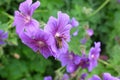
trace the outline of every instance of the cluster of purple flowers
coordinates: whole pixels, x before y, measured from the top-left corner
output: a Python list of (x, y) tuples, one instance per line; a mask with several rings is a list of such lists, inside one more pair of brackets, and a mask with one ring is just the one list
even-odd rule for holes
[(3, 31), (4, 30), (0, 30), (0, 45), (1, 45), (5, 44), (4, 40), (8, 38), (8, 33)]
[[(87, 79), (87, 75), (88, 74), (84, 73), (80, 76), (81, 77), (76, 80), (120, 80), (118, 77), (115, 77), (113, 76), (109, 73), (103, 73), (102, 75), (102, 79), (97, 75), (93, 75), (92, 77)], [(68, 74), (64, 74), (60, 80), (70, 80), (70, 76)], [(43, 78), (45, 79), (43, 80), (53, 80), (51, 76), (47, 76)]]
[(36, 2), (32, 4), (32, 0), (27, 0), (22, 3), (21, 3), (19, 7), (19, 11), (15, 11), (14, 24), (15, 27), (16, 25), (16, 31), (23, 43), (27, 45), (29, 47), (33, 49), (33, 51), (41, 53), (45, 58), (48, 58), (50, 56), (54, 56), (56, 58), (61, 54), (66, 53), (68, 49), (68, 43), (70, 40), (70, 32), (71, 28), (78, 25), (78, 22), (73, 18), (71, 21), (68, 15), (59, 11), (58, 14), (58, 18), (51, 16), (48, 21), (44, 28), (45, 29), (40, 29), (39, 26), (39, 22), (36, 20), (32, 18), (32, 16), (35, 10), (39, 7), (40, 3), (39, 1)]
[(119, 78), (113, 76), (109, 73), (103, 73), (103, 75), (102, 79), (97, 75), (93, 75), (92, 78), (87, 79), (89, 80), (120, 80)]
[(93, 43), (95, 44), (95, 47), (92, 47), (90, 50), (88, 58), (86, 54), (84, 54), (81, 56), (77, 55), (72, 52), (68, 53), (70, 52), (64, 53), (66, 54), (61, 54), (58, 59), (61, 61), (62, 65), (62, 66), (66, 66), (67, 68), (67, 72), (68, 72), (72, 73), (76, 71), (79, 67), (83, 69), (85, 68), (89, 68), (87, 69), (91, 72), (93, 68), (95, 68), (97, 65), (97, 61), (99, 57), (101, 49), (100, 48), (100, 42), (95, 43), (97, 42)]
[[(70, 78), (68, 74), (64, 74), (60, 80), (69, 80)], [(43, 78), (45, 79), (43, 80), (53, 80), (51, 76), (47, 76)]]
[[(66, 66), (67, 70), (67, 72), (72, 73), (76, 71), (79, 68), (85, 69), (86, 68), (90, 73), (97, 65), (97, 61), (99, 57), (101, 49), (100, 48), (100, 42), (94, 42), (95, 46), (90, 49), (88, 57), (85, 53), (81, 56), (78, 55), (73, 52), (69, 52), (68, 49), (68, 43), (70, 40), (70, 30), (74, 27), (78, 26), (79, 25), (78, 20), (77, 22), (75, 18), (70, 19), (70, 18), (66, 13), (62, 13), (60, 10), (58, 13), (58, 18), (51, 16), (48, 21), (44, 28), (45, 29), (41, 29), (38, 21), (31, 17), (36, 9), (40, 6), (40, 2), (38, 1), (37, 1), (34, 3), (32, 3), (32, 0), (27, 0), (23, 2), (22, 2), (19, 7), (19, 11), (15, 11), (14, 24), (15, 27), (16, 25), (16, 32), (24, 44), (31, 48), (34, 52), (36, 52), (41, 53), (45, 58), (49, 58), (47, 57), (52, 56), (59, 60), (61, 62), (62, 66)], [(87, 32), (89, 36), (92, 36), (94, 32), (93, 31), (92, 29), (89, 29), (85, 32)], [(70, 76), (64, 75), (62, 80), (68, 80)], [(1, 41), (7, 37), (6, 34), (4, 35), (2, 35), (3, 39), (0, 38), (0, 42), (1, 44)], [(52, 77), (48, 76), (47, 78), (46, 76), (44, 80), (52, 80)], [(89, 80), (97, 80), (97, 79), (93, 79), (94, 77), (95, 76)], [(0, 31), (0, 36), (1, 37), (1, 34), (4, 32)], [(86, 77), (81, 77), (84, 78)], [(106, 78), (105, 80), (107, 80)], [(96, 78), (96, 75), (95, 77)]]

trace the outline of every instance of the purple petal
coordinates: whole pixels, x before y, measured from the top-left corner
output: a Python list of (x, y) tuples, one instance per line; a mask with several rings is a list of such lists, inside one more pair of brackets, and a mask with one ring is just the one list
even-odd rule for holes
[(71, 25), (67, 24), (69, 25), (67, 25), (60, 29), (59, 27), (58, 33), (59, 31), (60, 33), (65, 40), (69, 42), (70, 40), (70, 33)]
[(76, 30), (73, 34), (73, 36), (77, 36), (79, 31), (80, 30)]
[(32, 0), (27, 0), (23, 2), (22, 2), (19, 7), (19, 9), (23, 14), (30, 15), (30, 7), (32, 3)]
[(86, 38), (82, 38), (80, 41), (80, 43), (84, 45), (87, 41), (87, 39)]
[(5, 44), (4, 40), (8, 38), (8, 33), (3, 31), (4, 30), (0, 30), (0, 45), (1, 45)]
[(62, 78), (62, 80), (69, 80), (69, 75), (68, 74), (64, 74)]
[(109, 73), (104, 73), (103, 76), (103, 80), (120, 80), (119, 78), (113, 76)]
[(91, 29), (87, 29), (86, 31), (89, 36), (92, 36), (94, 33), (95, 32)]
[(6, 43), (2, 40), (0, 40), (0, 45), (2, 45)]
[[(20, 26), (24, 25), (24, 19), (22, 15), (19, 11), (15, 11), (14, 15), (15, 17), (14, 16), (14, 21), (13, 26)], [(18, 25), (18, 23), (19, 23), (19, 24)]]
[(58, 58), (61, 62), (62, 66), (64, 66), (68, 64), (69, 63), (69, 59), (68, 54), (69, 56), (68, 52), (64, 54), (61, 54)]
[(53, 51), (47, 46), (43, 47), (40, 49), (41, 54), (46, 58), (48, 58), (49, 56), (53, 56), (51, 55), (53, 54), (49, 53)]
[(71, 64), (67, 65), (67, 72), (72, 73), (76, 71), (78, 67), (78, 66), (74, 64)]
[(44, 80), (52, 80), (52, 77), (51, 76), (48, 76), (44, 77)]
[(90, 66), (88, 68), (89, 71), (93, 71), (91, 70), (97, 66), (97, 61), (100, 55), (100, 42), (96, 43), (95, 41), (95, 47), (92, 47), (90, 50), (89, 54)]
[(70, 24), (73, 26), (71, 27), (76, 27), (80, 24), (79, 23), (75, 18), (71, 18), (73, 19), (70, 21)]
[(96, 48), (98, 48), (102, 45), (101, 44), (100, 42), (96, 42), (94, 43)]
[(1, 37), (3, 38), (1, 39), (7, 39), (8, 37), (8, 32), (4, 33)]
[(31, 11), (30, 15), (32, 16), (32, 15), (36, 9), (40, 6), (40, 2), (38, 1), (35, 2), (35, 3), (31, 5)]
[(101, 80), (99, 76), (95, 75), (91, 78), (87, 80)]
[(80, 62), (81, 58), (79, 55), (75, 55), (74, 58), (74, 62), (77, 66)]
[(69, 19), (70, 20), (68, 15), (59, 11), (58, 14), (58, 26), (62, 28), (68, 24), (69, 23)]
[(80, 80), (85, 80), (85, 78), (89, 75), (87, 73), (83, 73), (80, 78)]
[(46, 27), (45, 25), (44, 31), (54, 34), (56, 33), (55, 30), (56, 32), (57, 26), (57, 19), (53, 17), (50, 17), (48, 21)]

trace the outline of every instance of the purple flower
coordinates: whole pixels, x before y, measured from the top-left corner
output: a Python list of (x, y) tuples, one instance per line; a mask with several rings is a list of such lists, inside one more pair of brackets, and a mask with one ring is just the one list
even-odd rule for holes
[(4, 40), (8, 38), (8, 33), (3, 31), (4, 30), (0, 30), (0, 45), (1, 45), (5, 44)]
[(82, 38), (80, 41), (80, 43), (84, 45), (87, 41), (87, 38)]
[(56, 42), (55, 42), (57, 49), (59, 53), (66, 53), (68, 49), (68, 45), (67, 42), (70, 41), (70, 32), (71, 26), (72, 25), (68, 24), (69, 20), (69, 16), (67, 14), (60, 12), (58, 12), (58, 19), (54, 18), (55, 17), (50, 17), (48, 22), (47, 23), (47, 24), (44, 29), (46, 32), (51, 33), (54, 37)]
[(68, 53), (62, 54), (58, 57), (58, 60), (60, 60), (62, 64), (62, 66), (67, 66), (67, 72), (70, 72), (71, 73), (77, 70), (78, 66), (78, 65), (75, 64), (80, 62), (77, 62), (80, 60), (80, 56), (76, 55), (72, 52), (71, 53), (67, 52)]
[(67, 52), (68, 53), (62, 54), (58, 57), (58, 60), (60, 60), (62, 64), (62, 66), (65, 66), (72, 63), (77, 63), (79, 61), (80, 57), (77, 55), (75, 55), (72, 51), (71, 53)]
[(88, 58), (84, 53), (79, 61), (79, 63), (77, 63), (82, 69), (83, 67), (83, 69), (88, 67), (89, 65), (89, 59)]
[(39, 1), (36, 2), (32, 4), (32, 0), (27, 0), (23, 2), (22, 2), (19, 7), (19, 11), (15, 11), (15, 14), (14, 21), (13, 25), (16, 26), (16, 30), (17, 34), (21, 34), (22, 32), (27, 30), (28, 29), (32, 31), (33, 31), (39, 28), (39, 22), (32, 18), (32, 14), (34, 13), (35, 9), (37, 9), (39, 7), (40, 3)]
[(71, 63), (67, 65), (67, 72), (71, 73), (75, 72), (78, 68), (78, 65), (74, 64), (75, 63)]
[(51, 76), (48, 76), (44, 77), (44, 80), (52, 80), (52, 77)]
[(60, 60), (63, 67), (64, 66), (65, 66), (71, 63), (73, 63), (74, 58), (74, 54), (72, 53), (67, 52), (67, 53), (59, 55), (58, 60)]
[(73, 36), (77, 36), (79, 31), (80, 30), (76, 30), (73, 34)]
[(120, 3), (120, 0), (118, 0), (118, 3)]
[(54, 47), (54, 40), (53, 36), (47, 33), (42, 30), (36, 30), (34, 34), (34, 35), (29, 32), (30, 33), (25, 32), (20, 35), (20, 37), (23, 43), (27, 45), (28, 47), (32, 48), (34, 52), (39, 52), (46, 58), (50, 56), (56, 56), (56, 54), (54, 53), (56, 53), (54, 49), (55, 45)]
[(83, 73), (80, 78), (79, 80), (85, 80), (86, 76), (87, 78), (87, 73)]
[(73, 26), (71, 27), (77, 27), (79, 24), (79, 22), (74, 18), (73, 17), (69, 23)]
[(90, 66), (88, 68), (89, 71), (92, 71), (93, 68), (97, 66), (97, 61), (99, 57), (101, 49), (100, 50), (101, 43), (99, 42), (95, 43), (97, 42), (93, 43), (95, 44), (95, 47), (92, 47), (90, 50), (89, 54)]
[[(101, 80), (99, 76), (95, 75), (91, 78), (87, 80)], [(104, 79), (103, 78), (103, 80), (104, 80)], [(110, 80), (111, 80), (111, 79), (110, 78)]]
[[(102, 80), (120, 80), (119, 78), (113, 76), (109, 73), (103, 73), (103, 79)], [(96, 75), (92, 76), (94, 77), (87, 79), (90, 80), (101, 80), (100, 77)]]
[(94, 33), (95, 32), (91, 29), (87, 29), (86, 31), (89, 36), (91, 37)]
[(117, 78), (112, 76), (110, 73), (104, 73), (103, 76), (103, 80), (120, 80), (120, 79)]
[(62, 80), (69, 80), (69, 75), (68, 74), (64, 74), (62, 78)]

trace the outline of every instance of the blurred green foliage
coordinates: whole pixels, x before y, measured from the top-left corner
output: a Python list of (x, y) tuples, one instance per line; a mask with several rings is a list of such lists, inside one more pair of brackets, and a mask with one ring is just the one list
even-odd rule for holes
[[(81, 55), (81, 46), (80, 39), (82, 39), (85, 35), (85, 28), (84, 30), (85, 25), (89, 25), (90, 28), (94, 29), (94, 36), (87, 42), (85, 48), (88, 50), (85, 52), (88, 52), (94, 41), (101, 41), (102, 45), (102, 50), (101, 55), (105, 55), (109, 57), (108, 58), (107, 62), (114, 67), (110, 67), (102, 63), (99, 63), (98, 67), (94, 69), (92, 73), (89, 75), (96, 74), (100, 75), (104, 72), (109, 72), (114, 75), (116, 76), (120, 76), (120, 63), (119, 65), (120, 59), (119, 60), (120, 52), (120, 2), (119, 4), (117, 0), (111, 0), (107, 5), (94, 15), (90, 17), (89, 16), (106, 0), (40, 0), (41, 4), (39, 8), (36, 10), (34, 15), (32, 16), (40, 22), (41, 26), (48, 21), (48, 20), (50, 16), (55, 16), (56, 18), (58, 11), (62, 11), (68, 14), (71, 18), (74, 17), (81, 23), (78, 27), (79, 28), (75, 28), (71, 31), (71, 35), (76, 29), (80, 29), (79, 30), (78, 36), (72, 36), (69, 49), (77, 54)], [(29, 48), (22, 44), (15, 32), (15, 27), (12, 26), (14, 11), (19, 9), (18, 8), (19, 4), (25, 0), (0, 0), (0, 29), (7, 31), (9, 33), (9, 37), (7, 41), (6, 42), (7, 44), (3, 46), (0, 46), (0, 80), (43, 80), (43, 76), (50, 75), (55, 76), (55, 75), (54, 71), (58, 68), (60, 67), (60, 62), (56, 61), (51, 57), (47, 59), (44, 59), (44, 57), (40, 55), (35, 53)]]

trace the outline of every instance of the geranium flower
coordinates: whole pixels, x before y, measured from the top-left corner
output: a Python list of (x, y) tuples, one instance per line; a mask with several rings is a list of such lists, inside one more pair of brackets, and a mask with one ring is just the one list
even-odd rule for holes
[(100, 50), (101, 52), (100, 46), (101, 46), (100, 42), (98, 42), (96, 43), (95, 41), (95, 47), (92, 47), (90, 50), (89, 54), (90, 66), (88, 68), (89, 71), (92, 71), (93, 68), (97, 66), (97, 61), (100, 55)]
[(4, 40), (8, 38), (8, 33), (3, 31), (4, 30), (0, 30), (0, 45), (1, 45), (5, 44)]
[(53, 46), (54, 42), (54, 39), (52, 35), (47, 33), (42, 30), (38, 30), (34, 32), (34, 35), (29, 32), (30, 33), (25, 32), (20, 35), (20, 37), (23, 43), (27, 45), (29, 47), (35, 52), (39, 52), (40, 53), (46, 58), (48, 58), (50, 56), (56, 56), (54, 48), (54, 44)]
[(44, 80), (52, 80), (52, 77), (51, 76), (48, 76), (44, 77)]
[(33, 31), (39, 28), (39, 22), (32, 18), (32, 16), (36, 8), (37, 9), (39, 7), (40, 3), (41, 2), (37, 1), (36, 2), (32, 4), (32, 0), (27, 0), (23, 2), (22, 2), (19, 7), (19, 11), (15, 11), (15, 14), (14, 21), (13, 25), (16, 26), (16, 30), (17, 34), (21, 34), (22, 32), (27, 30), (28, 29), (32, 31)]
[(55, 17), (50, 17), (48, 22), (47, 23), (47, 24), (44, 29), (46, 32), (51, 33), (54, 37), (57, 51), (59, 52), (57, 53), (66, 53), (68, 49), (68, 45), (67, 42), (70, 41), (70, 33), (71, 25), (69, 24), (69, 20), (70, 20), (68, 15), (64, 13), (60, 12), (58, 12), (58, 19), (54, 18)]

